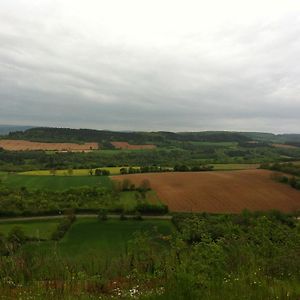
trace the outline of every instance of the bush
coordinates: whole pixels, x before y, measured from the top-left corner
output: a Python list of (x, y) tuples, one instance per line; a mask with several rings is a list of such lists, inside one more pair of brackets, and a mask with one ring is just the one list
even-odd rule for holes
[(139, 221), (143, 220), (141, 213), (138, 211), (137, 211), (134, 216), (133, 219)]
[(107, 215), (107, 211), (103, 209), (99, 211), (98, 218), (99, 221), (106, 221), (108, 219)]
[(142, 204), (138, 204), (136, 210), (142, 214), (156, 215), (160, 215), (167, 214), (168, 212), (168, 206), (163, 204), (159, 205), (156, 205), (148, 203), (140, 203)]
[(122, 211), (120, 215), (120, 220), (123, 220), (121, 221), (127, 220), (127, 218), (124, 212)]
[(76, 216), (71, 214), (63, 218), (57, 227), (57, 229), (53, 232), (52, 236), (52, 240), (56, 240), (57, 241), (61, 239), (67, 232), (75, 221), (76, 220)]

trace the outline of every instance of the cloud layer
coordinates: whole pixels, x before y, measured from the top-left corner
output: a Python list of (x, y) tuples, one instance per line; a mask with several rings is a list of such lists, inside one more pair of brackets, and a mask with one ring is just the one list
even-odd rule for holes
[(199, 130), (235, 130), (285, 132), (300, 132), (300, 2), (286, 0), (234, 1), (180, 1), (112, 0), (108, 1), (90, 0), (2, 0), (0, 6), (0, 123), (77, 127), (125, 130), (170, 130), (174, 131)]

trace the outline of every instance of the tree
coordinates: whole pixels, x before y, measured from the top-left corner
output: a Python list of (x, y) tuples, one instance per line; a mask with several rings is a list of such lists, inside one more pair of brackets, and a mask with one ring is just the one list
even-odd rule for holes
[(129, 191), (131, 189), (131, 185), (132, 185), (130, 180), (126, 178), (126, 179), (123, 180), (122, 185), (122, 190), (125, 191)]
[(55, 176), (56, 174), (56, 169), (52, 168), (54, 169), (52, 169), (49, 171), (52, 176)]
[(14, 227), (10, 232), (7, 239), (10, 244), (11, 242), (12, 249), (15, 250), (20, 246), (25, 243), (26, 239), (26, 237), (24, 231), (19, 227)]
[(123, 175), (128, 173), (127, 168), (122, 167), (121, 169), (120, 167), (120, 174)]
[(100, 221), (104, 221), (108, 219), (107, 215), (107, 211), (105, 209), (101, 209), (98, 214), (98, 220)]
[(138, 191), (143, 191), (145, 192), (151, 190), (151, 185), (149, 180), (148, 179), (144, 179), (140, 184), (138, 189), (140, 190)]

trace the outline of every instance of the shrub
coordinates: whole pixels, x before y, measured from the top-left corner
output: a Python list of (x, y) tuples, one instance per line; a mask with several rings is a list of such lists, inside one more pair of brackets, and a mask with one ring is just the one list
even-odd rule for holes
[(61, 239), (67, 232), (75, 221), (76, 220), (76, 216), (71, 214), (63, 218), (52, 235), (52, 240), (56, 240), (57, 241)]
[(104, 209), (103, 209), (99, 211), (98, 218), (99, 221), (106, 221), (108, 219), (107, 215), (107, 211)]

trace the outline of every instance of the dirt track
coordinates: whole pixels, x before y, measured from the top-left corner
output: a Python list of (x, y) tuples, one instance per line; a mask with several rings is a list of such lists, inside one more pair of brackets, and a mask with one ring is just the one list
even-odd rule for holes
[(50, 143), (38, 142), (34, 142), (23, 140), (1, 140), (0, 138), (0, 147), (1, 147), (6, 150), (15, 151), (36, 150), (40, 150), (67, 151), (88, 151), (98, 149), (98, 143), (86, 143), (82, 144), (70, 143)]
[(296, 190), (285, 184), (275, 182), (270, 178), (271, 172), (266, 170), (245, 170), (241, 171), (207, 172), (167, 173), (161, 173), (139, 174), (113, 176), (112, 178), (116, 180), (121, 180), (128, 178), (137, 185), (144, 179), (148, 179), (161, 200), (168, 205), (171, 211), (176, 211), (189, 212), (191, 211), (198, 212), (202, 211), (219, 213), (226, 212), (238, 213), (244, 209), (255, 210), (268, 210), (275, 209), (283, 211), (294, 211), (300, 209), (300, 191)]

